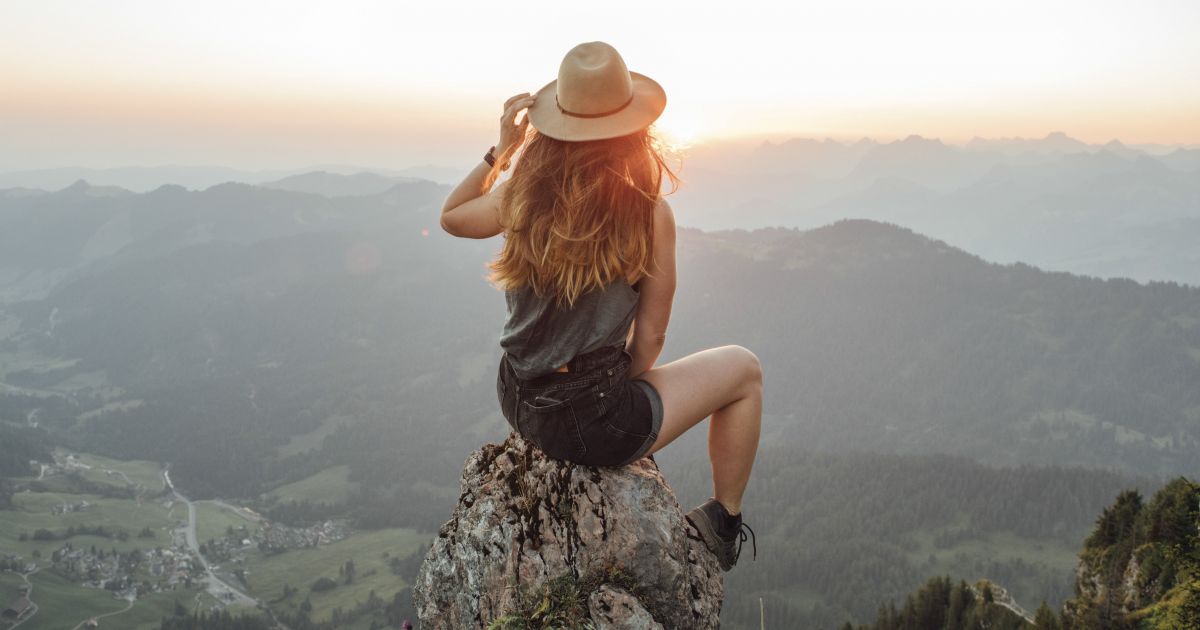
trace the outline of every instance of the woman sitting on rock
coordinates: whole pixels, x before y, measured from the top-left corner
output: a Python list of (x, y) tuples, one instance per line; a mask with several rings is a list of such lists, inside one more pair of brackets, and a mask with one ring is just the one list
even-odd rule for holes
[[(521, 93), (505, 102), (498, 142), (445, 201), (440, 224), (452, 235), (469, 238), (505, 237), (503, 248), (491, 265), (493, 282), (505, 290), (507, 306), (497, 387), (502, 413), (515, 430), (549, 456), (591, 466), (624, 466), (654, 453), (711, 415), (708, 437), (714, 496), (686, 514), (726, 571), (736, 563), (745, 535), (740, 506), (756, 453), (760, 433), (762, 373), (758, 358), (744, 347), (731, 345), (702, 351), (660, 366), (653, 366), (664, 345), (676, 284), (674, 216), (661, 191), (664, 176), (677, 186), (677, 178), (666, 165), (649, 126), (665, 110), (665, 93), (656, 81), (629, 70), (615, 48), (599, 41), (578, 45), (563, 58), (558, 77), (535, 94)], [(524, 145), (510, 179), (493, 189), (492, 184)]]

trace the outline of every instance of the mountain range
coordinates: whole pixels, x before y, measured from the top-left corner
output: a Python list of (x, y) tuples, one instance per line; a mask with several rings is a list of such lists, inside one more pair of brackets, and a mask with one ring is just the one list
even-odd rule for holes
[(796, 139), (780, 143), (702, 146), (683, 156), (681, 173), (686, 182), (675, 198), (680, 224), (712, 230), (777, 226), (812, 228), (843, 218), (864, 218), (897, 223), (959, 246), (995, 262), (1024, 262), (1048, 269), (1088, 275), (1200, 284), (1200, 222), (1200, 150), (1185, 147), (1147, 152), (1114, 141), (1104, 145), (1088, 145), (1058, 132), (1042, 139), (974, 140), (961, 147), (914, 135), (891, 143)]
[[(495, 252), (495, 243), (452, 240), (437, 229), (437, 210), (447, 188), (429, 182), (408, 180), (378, 194), (337, 198), (233, 183), (193, 192), (172, 185), (137, 195), (79, 184), (51, 194), (0, 198), (0, 278), (3, 382), (29, 399), (16, 406), (26, 413), (64, 395), (62, 417), (41, 414), (44, 426), (85, 433), (114, 446), (161, 431), (154, 456), (184, 465), (201, 437), (188, 433), (237, 426), (246, 439), (224, 451), (231, 465), (220, 470), (239, 482), (204, 481), (225, 493), (261, 485), (262, 477), (235, 471), (244, 454), (274, 447), (323, 423), (314, 401), (326, 394), (353, 406), (378, 405), (392, 415), (414, 406), (438, 416), (491, 418), (492, 429), (500, 427), (486, 388), (495, 360), (503, 297), (482, 280), (484, 262)], [(1072, 463), (1150, 474), (1194, 473), (1200, 445), (1200, 290), (1178, 285), (1095, 279), (992, 263), (894, 224), (850, 219), (812, 230), (680, 231), (680, 285), (675, 320), (663, 360), (726, 342), (754, 348), (767, 366), (768, 433), (775, 439), (827, 448), (958, 454), (997, 464)], [(229, 408), (191, 406), (190, 400), (222, 400)], [(154, 405), (185, 406), (168, 414)], [(102, 412), (103, 422), (77, 420)], [(447, 409), (432, 398), (442, 390)]]
[[(764, 447), (746, 503), (769, 551), (758, 572), (739, 573), (730, 588), (725, 625), (750, 628), (761, 596), (772, 618), (825, 627), (868, 617), (880, 600), (912, 591), (933, 571), (996, 578), (1031, 608), (1041, 597), (1055, 605), (1069, 596), (1074, 547), (1099, 509), (1123, 486), (1150, 490), (1169, 474), (1196, 475), (1200, 440), (1200, 289), (1170, 283), (1092, 278), (987, 260), (894, 223), (855, 218), (808, 229), (679, 230), (679, 288), (663, 363), (706, 347), (738, 342), (757, 352), (765, 367)], [(450, 511), (462, 460), (483, 441), (499, 441), (509, 429), (496, 409), (494, 386), (504, 297), (482, 279), (499, 241), (452, 239), (438, 229), (438, 211), (449, 188), (430, 181), (315, 173), (259, 186), (229, 182), (197, 191), (170, 184), (142, 193), (79, 182), (59, 191), (0, 194), (0, 423), (2, 470), (18, 469), (52, 445), (123, 458), (169, 463), (173, 481), (191, 496), (240, 500), (283, 524), (349, 518), (357, 528), (408, 527), (432, 535)], [(657, 457), (683, 504), (702, 501), (709, 491), (703, 431), (687, 434)], [(278, 489), (330, 478), (345, 480), (301, 503), (277, 499)], [(1125, 158), (1083, 153), (1073, 156), (1086, 169)]]
[[(711, 141), (685, 150), (678, 165), (686, 183), (673, 198), (679, 224), (707, 230), (776, 227), (814, 228), (844, 218), (863, 218), (895, 223), (954, 244), (994, 262), (1024, 262), (1048, 269), (1107, 278), (1125, 277), (1200, 285), (1200, 164), (1200, 148), (1162, 145), (1088, 144), (1056, 131), (1043, 138), (973, 139), (959, 146), (916, 135), (887, 143), (866, 138), (855, 142), (798, 138), (780, 142)], [(84, 179), (94, 184), (91, 194), (120, 193), (111, 187), (146, 193), (168, 183), (199, 191), (229, 181), (328, 196), (370, 196), (417, 177), (455, 185), (465, 169), (427, 166), (397, 171), (334, 165), (302, 170), (250, 172), (218, 167), (134, 167), (103, 170), (72, 168), (0, 173), (0, 195), (11, 198), (42, 195)]]

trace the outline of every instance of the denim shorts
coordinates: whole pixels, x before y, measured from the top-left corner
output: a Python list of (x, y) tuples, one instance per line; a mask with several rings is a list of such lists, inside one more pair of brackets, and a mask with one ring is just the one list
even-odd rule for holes
[(621, 346), (610, 346), (576, 357), (568, 363), (569, 372), (554, 372), (525, 380), (516, 376), (508, 362), (507, 352), (501, 358), (497, 379), (497, 393), (503, 415), (513, 429), (540, 448), (549, 457), (591, 466), (624, 466), (644, 457), (657, 439), (663, 420), (662, 401), (656, 389), (646, 380), (627, 378), (633, 357)]

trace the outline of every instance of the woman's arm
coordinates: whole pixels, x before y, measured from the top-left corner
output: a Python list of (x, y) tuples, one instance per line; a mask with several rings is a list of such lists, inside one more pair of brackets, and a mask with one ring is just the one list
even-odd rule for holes
[(676, 286), (676, 227), (672, 210), (664, 198), (655, 208), (654, 225), (654, 236), (650, 274), (641, 279), (637, 311), (626, 349), (632, 356), (629, 378), (635, 378), (652, 367), (660, 354), (664, 344)]
[(473, 169), (445, 200), (442, 210), (440, 224), (444, 231), (457, 237), (483, 239), (500, 233), (502, 229), (499, 216), (501, 189), (493, 191), (492, 187), (500, 172), (501, 161), (497, 160), (496, 166), (492, 167), (481, 160), (480, 164)]
[(441, 226), (448, 233), (455, 236), (469, 238), (487, 238), (500, 233), (503, 229), (499, 220), (500, 189), (491, 190), (501, 171), (524, 141), (528, 120), (524, 117), (520, 123), (515, 123), (515, 117), (524, 109), (533, 104), (534, 98), (526, 92), (507, 99), (500, 122), (500, 139), (496, 146), (496, 166), (492, 167), (482, 160), (448, 196), (443, 205), (441, 216)]

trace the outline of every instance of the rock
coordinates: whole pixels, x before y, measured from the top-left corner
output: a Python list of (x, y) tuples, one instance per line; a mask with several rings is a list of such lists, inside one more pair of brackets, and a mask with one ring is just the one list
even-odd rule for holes
[(718, 628), (724, 581), (715, 558), (685, 519), (673, 493), (654, 462), (646, 458), (622, 468), (587, 467), (549, 458), (514, 432), (501, 445), (487, 444), (466, 459), (458, 504), (424, 558), (413, 591), (415, 607), (424, 629), (485, 628), (498, 621), (536, 618), (540, 627), (573, 627), (591, 625), (600, 628), (669, 628), (673, 630)]
[(663, 630), (663, 626), (655, 621), (633, 596), (623, 589), (605, 584), (591, 594), (588, 600), (588, 609), (596, 630)]

